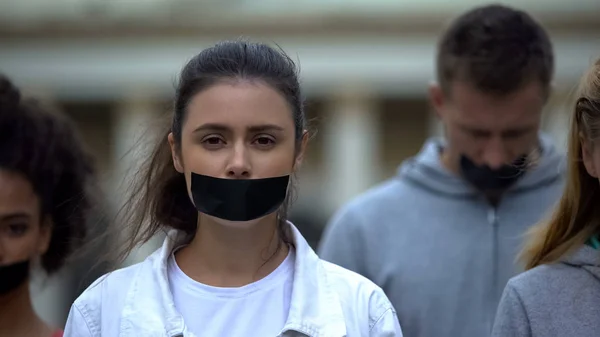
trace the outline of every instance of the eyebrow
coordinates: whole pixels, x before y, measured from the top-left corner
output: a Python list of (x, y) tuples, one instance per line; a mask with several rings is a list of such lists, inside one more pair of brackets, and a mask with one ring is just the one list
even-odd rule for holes
[(530, 126), (526, 126), (524, 127), (520, 127), (503, 130), (503, 134), (517, 133), (519, 134), (526, 133), (532, 131), (536, 129), (536, 127)]
[(491, 133), (491, 131), (477, 127), (478, 126), (472, 126), (463, 124), (459, 124), (459, 127), (463, 130), (469, 132), (484, 133), (489, 134), (487, 133)]
[[(537, 128), (533, 126), (524, 126), (522, 127), (508, 128), (504, 130), (500, 130), (502, 134), (509, 133), (525, 133), (533, 130)], [(484, 129), (479, 128), (475, 126), (470, 126), (462, 124), (461, 123), (460, 127), (465, 130), (473, 132), (486, 133), (491, 133), (492, 131)]]
[(30, 219), (30, 215), (24, 212), (16, 212), (14, 213), (10, 213), (5, 215), (1, 215), (0, 217), (0, 221), (20, 220), (28, 220)]
[[(204, 131), (213, 131), (230, 132), (231, 128), (226, 125), (222, 124), (212, 123), (208, 123), (202, 125), (198, 127), (193, 131), (194, 133)], [(272, 124), (262, 124), (260, 125), (248, 126), (247, 130), (254, 133), (270, 131), (283, 131), (284, 129), (280, 126)]]

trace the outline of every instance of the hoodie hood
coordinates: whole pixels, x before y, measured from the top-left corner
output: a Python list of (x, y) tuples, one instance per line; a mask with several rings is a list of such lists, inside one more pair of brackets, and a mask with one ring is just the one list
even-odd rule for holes
[(585, 270), (594, 276), (598, 280), (600, 281), (600, 251), (597, 250), (585, 244), (583, 247), (561, 260), (562, 263), (576, 267), (579, 267)]
[[(437, 193), (452, 196), (476, 196), (479, 192), (462, 177), (451, 172), (441, 164), (440, 154), (446, 142), (443, 138), (435, 137), (427, 140), (419, 153), (415, 156), (404, 161), (398, 170), (398, 176), (408, 180), (425, 189), (431, 190)], [(508, 189), (506, 193), (515, 193), (548, 185), (563, 177), (565, 169), (565, 158), (556, 148), (548, 135), (541, 132), (539, 136), (542, 149), (542, 155), (535, 167), (529, 170), (512, 186)]]

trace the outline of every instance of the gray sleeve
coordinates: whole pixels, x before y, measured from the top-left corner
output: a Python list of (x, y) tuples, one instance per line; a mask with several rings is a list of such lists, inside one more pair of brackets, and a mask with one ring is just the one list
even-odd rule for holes
[(363, 275), (367, 277), (364, 262), (364, 254), (366, 254), (364, 247), (364, 240), (361, 221), (360, 217), (356, 215), (351, 206), (347, 205), (334, 215), (326, 227), (320, 242), (318, 250), (320, 258)]
[(505, 288), (498, 308), (492, 332), (492, 337), (531, 337), (531, 330), (528, 316), (520, 296), (516, 290), (509, 282)]

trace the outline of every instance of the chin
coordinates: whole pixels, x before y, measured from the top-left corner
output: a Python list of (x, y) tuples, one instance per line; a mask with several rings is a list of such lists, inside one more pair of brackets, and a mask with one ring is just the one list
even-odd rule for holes
[(209, 218), (216, 223), (223, 226), (231, 228), (237, 228), (242, 229), (251, 228), (253, 227), (266, 218), (267, 216), (247, 221), (235, 221), (227, 220), (207, 215), (204, 215), (208, 218)]

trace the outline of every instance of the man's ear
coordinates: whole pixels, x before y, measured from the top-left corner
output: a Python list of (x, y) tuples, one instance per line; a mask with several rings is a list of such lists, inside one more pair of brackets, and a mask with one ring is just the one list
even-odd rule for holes
[(184, 173), (184, 169), (180, 159), (179, 157), (179, 153), (174, 138), (173, 133), (169, 133), (168, 137), (168, 141), (171, 151), (172, 158), (173, 160), (175, 170), (180, 173)]
[(443, 90), (438, 83), (434, 82), (429, 85), (428, 91), (430, 103), (435, 113), (438, 118), (442, 118), (444, 108), (446, 104), (446, 98)]

